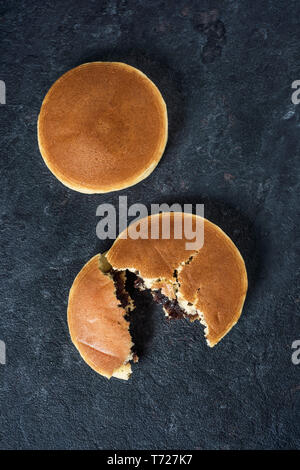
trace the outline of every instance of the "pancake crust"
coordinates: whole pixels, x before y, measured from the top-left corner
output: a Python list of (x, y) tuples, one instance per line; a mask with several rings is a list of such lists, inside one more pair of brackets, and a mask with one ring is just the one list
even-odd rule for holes
[(129, 331), (129, 324), (124, 318), (125, 310), (119, 306), (119, 302), (115, 294), (115, 287), (112, 279), (101, 272), (99, 268), (100, 255), (96, 255), (83, 267), (75, 279), (69, 294), (68, 313), (68, 323), (71, 339), (83, 358), (91, 368), (108, 378), (115, 376), (119, 378), (127, 379), (131, 372), (131, 365), (127, 362), (131, 355), (132, 340)]
[[(140, 239), (134, 240), (130, 238), (125, 239), (119, 236), (107, 254), (108, 261), (116, 269), (128, 269), (138, 272), (143, 279), (152, 280), (152, 285), (157, 288), (159, 279), (162, 287), (167, 284), (172, 283), (176, 285), (178, 298), (182, 305), (192, 304), (201, 315), (202, 320), (206, 327), (205, 333), (208, 344), (213, 347), (232, 327), (240, 317), (248, 286), (246, 269), (243, 258), (237, 248), (228, 236), (217, 226), (204, 218), (204, 245), (200, 250), (189, 251), (185, 249), (186, 238), (179, 240), (174, 239), (174, 231), (171, 230), (171, 238), (167, 240)], [(133, 226), (150, 227), (152, 221), (158, 218), (161, 227), (162, 220), (166, 217), (166, 213), (151, 216), (134, 224)], [(171, 217), (171, 222), (181, 217), (182, 213), (174, 213)], [(185, 215), (195, 222), (196, 215)], [(177, 279), (173, 276), (176, 269)]]
[(86, 193), (103, 193), (122, 189), (133, 185), (145, 178), (153, 171), (162, 156), (167, 140), (167, 112), (165, 103), (157, 87), (140, 71), (126, 64), (115, 62), (91, 62), (72, 69), (57, 80), (51, 88), (43, 101), (38, 121), (38, 138), (40, 151), (47, 166), (60, 181), (71, 189)]
[(202, 312), (204, 322), (207, 327), (206, 338), (209, 345), (214, 347), (238, 320), (241, 314), (248, 286), (246, 269), (242, 256), (230, 238), (217, 226), (205, 220), (205, 232), (204, 245), (194, 257), (190, 263), (185, 265), (178, 275), (179, 289), (179, 295), (195, 306), (197, 310)]
[[(184, 236), (180, 239), (175, 239), (174, 228), (176, 223), (182, 223), (183, 219), (182, 213), (164, 213), (163, 218), (161, 214), (156, 214), (132, 224), (118, 237), (106, 255), (108, 262), (116, 269), (129, 269), (133, 271), (138, 271), (140, 276), (144, 279), (162, 279), (166, 281), (174, 281), (174, 272), (180, 264), (184, 262), (198, 250), (186, 250), (186, 244), (187, 240)], [(163, 225), (163, 220), (167, 220), (170, 216), (170, 239), (152, 239), (142, 238), (136, 239), (130, 238), (130, 232), (137, 228), (140, 233), (145, 237), (150, 234), (153, 226), (158, 228), (160, 234), (162, 233)], [(191, 227), (194, 231), (196, 227), (195, 218), (188, 214), (185, 217), (192, 219), (192, 223)], [(126, 234), (128, 235), (126, 239), (121, 238)]]

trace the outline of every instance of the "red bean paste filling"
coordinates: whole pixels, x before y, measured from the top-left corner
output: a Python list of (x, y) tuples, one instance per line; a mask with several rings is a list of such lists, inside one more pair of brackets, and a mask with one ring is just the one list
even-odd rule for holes
[[(131, 304), (131, 299), (126, 289), (126, 276), (124, 279), (124, 275), (122, 271), (118, 271), (111, 269), (109, 273), (112, 277), (114, 282), (116, 293), (117, 298), (120, 302), (120, 306), (125, 309)], [(133, 356), (133, 362), (138, 362), (139, 355), (137, 353), (136, 347), (135, 343), (131, 349)], [(130, 321), (130, 312), (126, 312), (124, 318), (128, 321)]]
[[(161, 289), (155, 290), (147, 289), (143, 280), (143, 279), (137, 276), (134, 282), (134, 288), (135, 288), (141, 291), (147, 290), (151, 292), (154, 301), (158, 304), (162, 305), (168, 315), (170, 319), (175, 319), (190, 318), (188, 319), (198, 318), (198, 316), (196, 315), (187, 314), (180, 306), (177, 299), (171, 299), (164, 295), (161, 291)], [(120, 303), (121, 307), (125, 308), (129, 306), (130, 302), (130, 297), (126, 290), (126, 281), (123, 276), (122, 272), (111, 269), (110, 273), (112, 276), (115, 286), (116, 291), (116, 295)]]
[(120, 302), (121, 307), (125, 309), (130, 303), (130, 297), (125, 288), (126, 281), (122, 275), (122, 272), (113, 270), (109, 271), (112, 276), (114, 283), (116, 291), (116, 294), (117, 298)]
[(199, 317), (196, 315), (190, 315), (185, 312), (180, 306), (177, 299), (170, 299), (161, 292), (161, 289), (157, 290), (153, 290), (147, 289), (144, 282), (142, 278), (138, 277), (137, 278), (134, 283), (134, 287), (140, 290), (150, 290), (154, 301), (157, 303), (162, 305), (167, 313), (170, 319), (177, 319), (188, 318), (190, 319)]

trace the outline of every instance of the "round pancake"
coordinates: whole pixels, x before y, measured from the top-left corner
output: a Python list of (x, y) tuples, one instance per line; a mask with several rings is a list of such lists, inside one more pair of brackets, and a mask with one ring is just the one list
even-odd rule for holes
[(72, 69), (59, 78), (49, 90), (42, 104), (38, 121), (38, 139), (40, 151), (46, 164), (53, 174), (64, 184), (70, 188), (83, 193), (103, 193), (122, 189), (134, 185), (148, 176), (154, 169), (158, 163), (166, 146), (168, 125), (166, 105), (158, 89), (148, 77), (135, 68), (119, 62), (91, 62)]
[[(166, 285), (171, 284), (176, 286), (178, 300), (187, 310), (191, 308), (191, 304), (201, 314), (201, 318), (206, 327), (205, 332), (207, 341), (210, 346), (214, 346), (232, 327), (240, 317), (248, 286), (246, 269), (244, 261), (238, 249), (228, 236), (217, 226), (209, 221), (190, 214), (185, 214), (184, 217), (192, 220), (191, 227), (195, 231), (197, 219), (204, 223), (204, 242), (202, 247), (192, 250), (186, 250), (187, 239), (183, 233), (182, 239), (175, 239), (174, 234), (175, 223), (182, 223), (183, 213), (162, 213), (141, 220), (128, 227), (116, 240), (107, 255), (107, 259), (114, 269), (135, 271), (144, 279), (155, 288), (162, 287), (162, 292), (166, 292)], [(169, 217), (171, 221), (170, 234), (170, 239), (130, 238), (130, 230), (140, 229), (141, 234), (150, 233), (150, 228), (154, 221), (158, 222), (160, 233), (163, 221)]]
[(96, 255), (83, 267), (75, 279), (70, 291), (68, 306), (68, 323), (71, 339), (83, 358), (91, 368), (108, 378), (112, 376), (124, 379), (128, 378), (131, 372), (131, 366), (128, 362), (132, 354), (130, 349), (133, 345), (129, 331), (129, 323), (124, 319), (125, 310), (120, 307), (116, 296), (114, 283), (112, 279), (100, 271), (100, 255)]

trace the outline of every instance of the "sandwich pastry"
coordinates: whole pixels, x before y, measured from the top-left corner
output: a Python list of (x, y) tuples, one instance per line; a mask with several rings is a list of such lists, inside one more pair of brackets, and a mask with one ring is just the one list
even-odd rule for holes
[(135, 68), (124, 63), (112, 62), (91, 62), (79, 66), (67, 72), (55, 82), (48, 92), (42, 104), (38, 120), (38, 139), (40, 151), (45, 162), (50, 170), (63, 184), (72, 189), (84, 193), (104, 193), (123, 189), (136, 184), (147, 177), (154, 170), (163, 154), (167, 142), (168, 124), (166, 105), (158, 89), (147, 76)]
[[(209, 346), (213, 347), (224, 337), (237, 322), (241, 314), (247, 291), (247, 275), (244, 260), (234, 243), (219, 227), (207, 220), (191, 214), (173, 213), (161, 213), (138, 221), (128, 227), (116, 240), (109, 251), (104, 255), (96, 255), (85, 265), (77, 276), (70, 291), (68, 309), (68, 322), (71, 338), (85, 361), (95, 370), (108, 378), (113, 377), (128, 379), (131, 373), (131, 361), (138, 361), (130, 333), (130, 313), (135, 307), (126, 289), (126, 272), (130, 271), (136, 275), (134, 286), (138, 289), (151, 291), (154, 301), (161, 304), (166, 317), (170, 319), (187, 318), (192, 322), (199, 320), (204, 326), (204, 335)], [(204, 238), (201, 247), (186, 246), (190, 239), (184, 232), (182, 238), (177, 237), (176, 227), (188, 218), (193, 231), (197, 230), (197, 223), (201, 218)], [(162, 227), (167, 218), (170, 223), (169, 238), (162, 237)], [(152, 238), (148, 236), (154, 223), (159, 228), (158, 237)], [(130, 236), (133, 231), (140, 233), (140, 238)]]

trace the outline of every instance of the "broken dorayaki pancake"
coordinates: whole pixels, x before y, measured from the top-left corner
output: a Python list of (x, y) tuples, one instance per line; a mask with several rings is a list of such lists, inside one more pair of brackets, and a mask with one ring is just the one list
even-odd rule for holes
[(38, 141), (41, 154), (50, 171), (64, 184), (70, 188), (83, 193), (102, 193), (119, 190), (133, 185), (147, 177), (155, 168), (162, 156), (167, 141), (168, 123), (166, 105), (158, 89), (148, 77), (137, 69), (124, 63), (112, 62), (91, 62), (79, 66), (67, 72), (55, 82), (48, 92), (42, 104), (38, 121)]
[[(228, 236), (217, 226), (206, 219), (202, 219), (204, 240), (203, 246), (187, 249), (186, 242), (191, 242), (189, 234), (187, 239), (184, 229), (182, 239), (176, 239), (177, 225), (190, 219), (191, 233), (197, 229), (200, 218), (192, 214), (172, 213), (161, 213), (141, 220), (129, 226), (116, 240), (107, 255), (107, 260), (115, 270), (129, 270), (137, 274), (141, 279), (136, 286), (152, 289), (154, 300), (162, 304), (165, 312), (170, 318), (187, 317), (194, 321), (197, 317), (205, 326), (205, 335), (209, 346), (215, 346), (237, 321), (241, 314), (247, 290), (247, 274), (243, 259), (237, 248)], [(156, 239), (148, 237), (135, 239), (131, 238), (130, 233), (139, 232), (144, 235), (151, 233), (153, 222), (157, 225), (161, 235), (163, 225), (167, 219), (170, 220), (170, 239), (164, 239), (160, 236)]]
[[(83, 267), (75, 279), (69, 294), (68, 313), (68, 323), (71, 339), (83, 358), (94, 370), (108, 378), (112, 376), (127, 380), (131, 372), (131, 366), (129, 362), (133, 357), (133, 345), (129, 329), (129, 323), (125, 318), (127, 311), (126, 298), (122, 298), (122, 306), (116, 294), (116, 289), (120, 295), (124, 287), (124, 274), (120, 273), (120, 278), (117, 289), (111, 275), (103, 273), (100, 269), (100, 255), (96, 255)], [(127, 299), (131, 309), (132, 302), (128, 295)]]
[[(134, 288), (142, 290), (149, 289), (155, 302), (161, 304), (168, 319), (187, 318), (193, 321), (199, 319), (205, 326), (205, 335), (209, 345), (214, 346), (232, 327), (237, 321), (241, 313), (247, 290), (247, 276), (244, 262), (237, 248), (227, 235), (217, 226), (205, 219), (189, 214), (183, 215), (190, 221), (190, 229), (181, 239), (177, 238), (178, 232), (175, 225), (184, 221), (182, 213), (162, 213), (142, 220), (130, 226), (117, 239), (110, 250), (104, 255), (97, 255), (84, 266), (76, 278), (70, 292), (68, 310), (68, 322), (72, 340), (86, 362), (99, 373), (109, 378), (113, 376), (124, 379), (128, 378), (131, 372), (130, 360), (136, 361), (137, 357), (133, 352), (133, 344), (129, 330), (128, 314), (135, 307), (126, 289), (126, 269), (136, 274)], [(161, 230), (167, 218), (170, 218), (170, 238), (130, 238), (125, 235), (133, 234), (135, 229), (144, 236), (152, 223)], [(191, 241), (191, 231), (197, 239), (197, 228), (204, 234), (204, 243), (187, 249), (186, 243)]]

